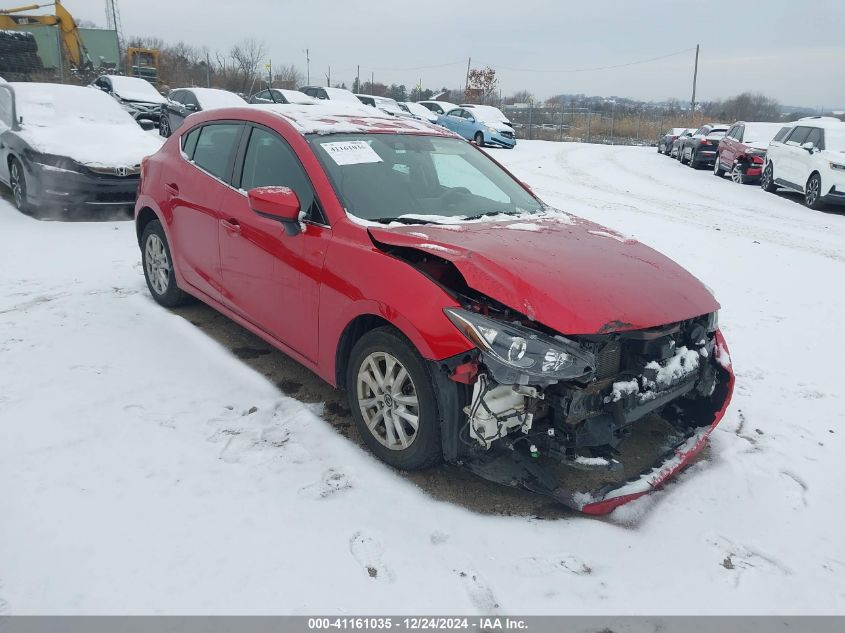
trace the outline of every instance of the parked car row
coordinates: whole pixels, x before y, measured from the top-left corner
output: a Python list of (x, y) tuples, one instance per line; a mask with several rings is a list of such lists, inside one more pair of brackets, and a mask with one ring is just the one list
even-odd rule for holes
[(695, 130), (671, 128), (658, 142), (658, 152), (669, 155), (693, 168), (710, 165), (716, 177), (728, 175), (738, 184), (758, 183), (766, 192), (774, 192), (781, 187), (802, 193), (807, 207), (817, 210), (827, 203), (845, 203), (845, 122), (831, 117), (807, 117), (787, 124), (778, 123), (738, 121), (731, 125), (708, 123)]

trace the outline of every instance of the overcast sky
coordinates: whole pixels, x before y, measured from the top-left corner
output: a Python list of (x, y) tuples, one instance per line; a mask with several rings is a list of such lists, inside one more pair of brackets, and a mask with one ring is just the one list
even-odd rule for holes
[[(526, 89), (541, 99), (560, 93), (580, 93), (641, 99), (690, 98), (694, 54), (691, 50), (653, 62), (606, 70), (562, 71), (620, 65), (667, 55), (701, 45), (698, 88), (698, 101), (722, 98), (746, 91), (761, 92), (786, 104), (814, 107), (845, 107), (845, 0), (762, 0), (745, 2), (676, 0), (614, 0), (598, 1), (474, 0), (459, 3), (433, 0), (251, 0), (247, 2), (208, 0), (119, 0), (124, 36), (148, 35), (224, 51), (247, 36), (265, 41), (273, 64), (294, 64), (306, 72), (305, 48), (310, 49), (310, 82), (324, 84), (329, 65), (333, 82), (352, 83), (359, 63), (363, 82), (374, 71), (376, 81), (437, 88), (462, 86), (469, 56), (473, 67), (489, 65), (495, 68), (504, 94)], [(105, 25), (104, 0), (64, 0), (75, 17)]]

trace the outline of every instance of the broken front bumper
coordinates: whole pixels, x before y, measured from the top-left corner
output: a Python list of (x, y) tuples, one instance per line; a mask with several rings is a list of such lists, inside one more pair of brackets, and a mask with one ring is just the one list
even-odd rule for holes
[(473, 455), (464, 462), (469, 469), (485, 479), (547, 495), (567, 506), (587, 514), (598, 515), (605, 514), (621, 505), (644, 495), (658, 487), (690, 463), (706, 446), (708, 437), (724, 416), (732, 395), (734, 378), (728, 349), (720, 331), (715, 334), (714, 358), (718, 373), (718, 384), (706, 406), (696, 409), (694, 423), (682, 431), (661, 416), (649, 413), (631, 426), (631, 434), (620, 443), (616, 462), (620, 467), (616, 471), (579, 468), (575, 463), (564, 463), (549, 457), (533, 457), (521, 451), (504, 449)]

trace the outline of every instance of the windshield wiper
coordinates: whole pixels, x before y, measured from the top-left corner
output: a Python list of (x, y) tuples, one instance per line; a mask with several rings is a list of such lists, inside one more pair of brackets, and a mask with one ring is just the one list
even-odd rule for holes
[(474, 220), (479, 219), (485, 217), (490, 217), (502, 214), (507, 215), (519, 215), (519, 212), (509, 211), (491, 211), (469, 216), (467, 216), (462, 219), (467, 220)]
[(434, 222), (425, 219), (404, 217), (386, 217), (384, 218), (380, 218), (370, 219), (372, 221), (385, 224), (389, 224), (395, 222), (408, 225), (421, 224), (433, 224)]

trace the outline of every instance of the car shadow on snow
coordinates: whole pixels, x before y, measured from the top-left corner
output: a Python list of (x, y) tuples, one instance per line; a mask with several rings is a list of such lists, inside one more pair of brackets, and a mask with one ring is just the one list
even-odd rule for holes
[[(801, 193), (793, 190), (785, 189), (778, 189), (775, 195), (782, 199), (790, 201), (805, 207), (804, 200), (804, 195)], [(828, 203), (817, 212), (833, 215), (845, 216), (845, 205), (840, 205)]]
[[(211, 308), (197, 301), (173, 310), (229, 350), (242, 361), (274, 383), (282, 393), (307, 404), (323, 404), (321, 415), (336, 431), (366, 451), (351, 416), (345, 392), (333, 388), (297, 362)], [(412, 482), (435, 499), (452, 503), (478, 513), (511, 516), (524, 516), (545, 519), (557, 519), (575, 516), (574, 512), (552, 500), (541, 495), (488, 482), (457, 466), (443, 464), (423, 471), (412, 472), (400, 471), (399, 475)]]

